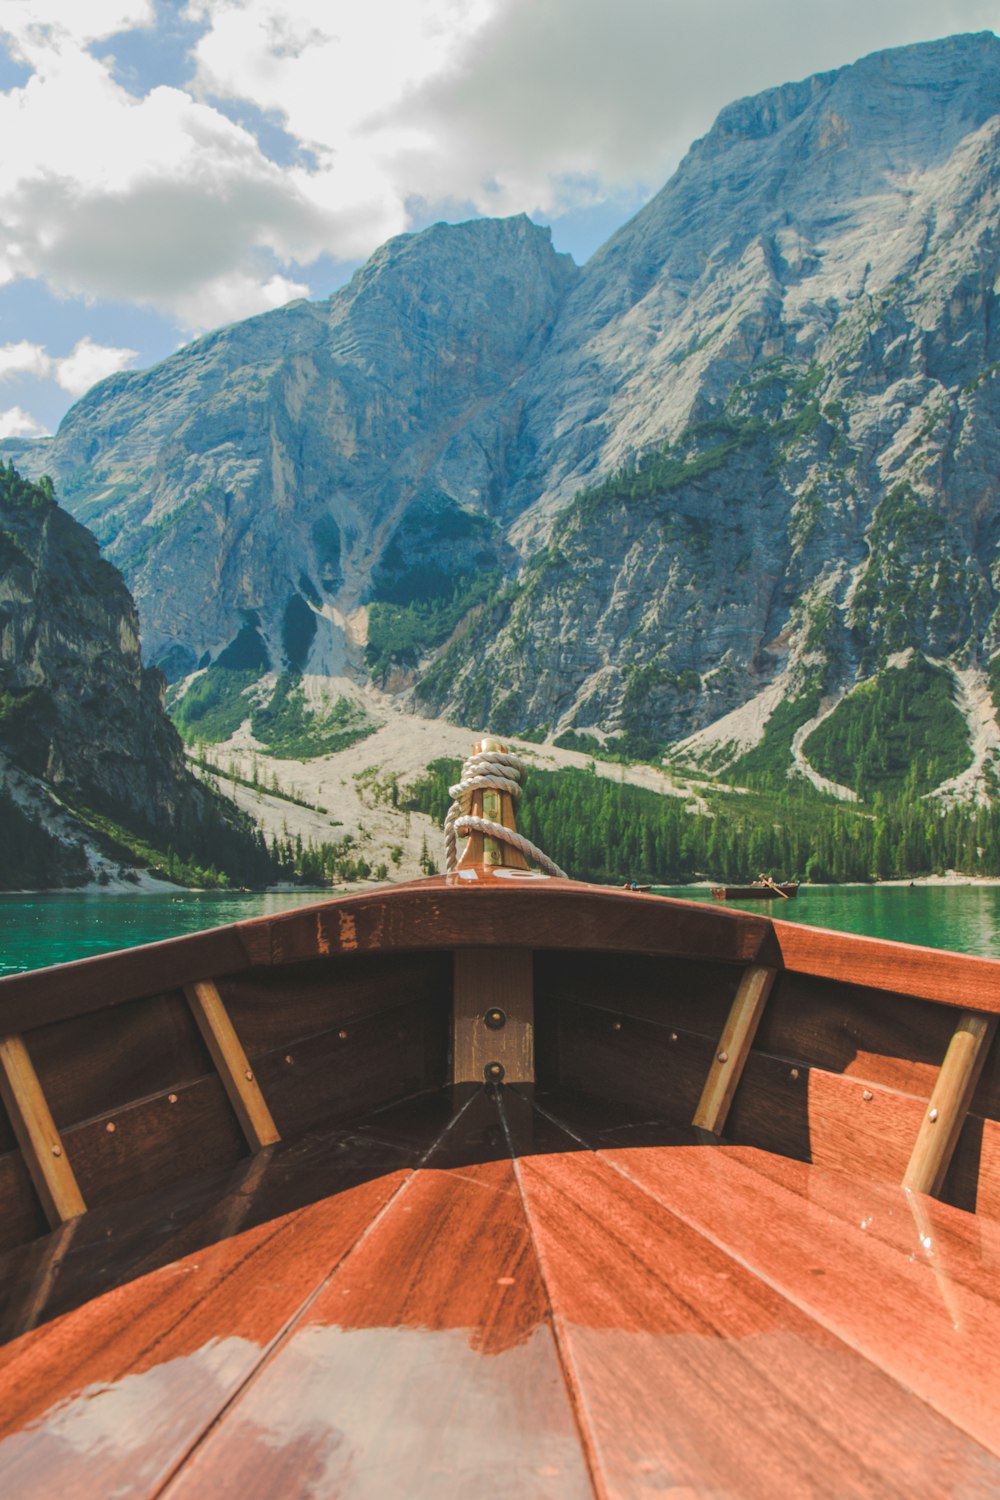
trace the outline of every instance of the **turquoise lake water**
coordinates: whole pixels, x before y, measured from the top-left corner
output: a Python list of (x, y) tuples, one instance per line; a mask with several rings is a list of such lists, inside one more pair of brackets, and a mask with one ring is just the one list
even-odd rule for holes
[[(61, 894), (0, 896), (0, 974), (12, 973), (175, 936), (323, 900), (329, 892), (282, 892), (248, 894), (175, 892), (151, 895)], [(852, 886), (803, 888), (795, 901), (726, 903), (731, 907), (831, 928), (1000, 958), (1000, 884), (988, 886)], [(707, 888), (665, 888), (663, 893), (698, 900), (711, 900)]]

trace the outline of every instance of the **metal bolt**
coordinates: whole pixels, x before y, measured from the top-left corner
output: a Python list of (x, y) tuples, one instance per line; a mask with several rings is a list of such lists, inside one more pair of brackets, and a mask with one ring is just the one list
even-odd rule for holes
[(505, 1070), (501, 1063), (495, 1061), (487, 1064), (484, 1069), (484, 1075), (487, 1081), (494, 1082), (500, 1082), (504, 1078)]
[(797, 1080), (799, 1077), (799, 1070), (794, 1067), (790, 1069), (790, 1078), (793, 1080)]
[(106, 1125), (106, 1132), (110, 1134), (115, 1133), (117, 1128), (115, 1122), (108, 1122)]
[(484, 1018), (484, 1023), (488, 1029), (495, 1030), (503, 1029), (506, 1024), (507, 1018), (505, 1013), (500, 1007), (494, 1007), (486, 1011)]
[(670, 1040), (672, 1043), (677, 1042), (678, 1038), (678, 1033), (674, 1031), (670, 1032)]
[(616, 1032), (620, 1032), (622, 1028), (621, 1021), (615, 1021), (612, 1026), (612, 1030)]
[(177, 1104), (178, 1096), (173, 1093), (168, 1096), (168, 1102), (171, 1104)]
[(291, 1055), (286, 1055), (284, 1060), (286, 1064), (290, 1065), (293, 1063), (293, 1059)]
[(338, 1036), (341, 1041), (347, 1040), (348, 1034), (346, 1030), (341, 1030), (338, 1032)]
[(725, 1064), (728, 1060), (728, 1053), (725, 1051), (720, 1051), (718, 1055), (718, 1062), (721, 1064)]
[(931, 1123), (936, 1121), (938, 1117), (938, 1108), (933, 1108), (929, 1111), (928, 1118)]
[(869, 1102), (873, 1099), (873, 1094), (871, 1090), (865, 1089), (862, 1096), (865, 1102)]
[(62, 1155), (62, 1148), (58, 1145), (53, 1145), (51, 1149), (54, 1156), (58, 1157)]
[(247, 1081), (253, 1081), (253, 1072), (249, 1069), (245, 1069), (245, 1077)]

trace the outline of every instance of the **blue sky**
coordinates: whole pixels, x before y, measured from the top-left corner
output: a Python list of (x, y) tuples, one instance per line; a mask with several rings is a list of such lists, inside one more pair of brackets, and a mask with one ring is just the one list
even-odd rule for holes
[(810, 0), (350, 0), (0, 0), (0, 216), (0, 437), (48, 432), (97, 378), (156, 362), (201, 332), (303, 296), (326, 297), (387, 237), (437, 221), (523, 212), (552, 227), (554, 243), (581, 262), (666, 181), (690, 143), (732, 98), (846, 63), (877, 48), (1000, 26), (1000, 0), (841, 0), (837, 7)]

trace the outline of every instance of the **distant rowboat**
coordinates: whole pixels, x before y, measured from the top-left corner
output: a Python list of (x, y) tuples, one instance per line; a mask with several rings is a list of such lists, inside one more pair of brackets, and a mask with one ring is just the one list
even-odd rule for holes
[(717, 900), (775, 899), (783, 897), (787, 899), (796, 898), (799, 887), (797, 882), (775, 883), (756, 882), (748, 885), (711, 887), (711, 896)]

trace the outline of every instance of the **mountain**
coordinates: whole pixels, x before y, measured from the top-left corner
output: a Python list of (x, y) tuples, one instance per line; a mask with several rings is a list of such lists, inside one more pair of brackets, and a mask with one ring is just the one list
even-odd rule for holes
[(974, 755), (964, 726), (979, 717), (978, 786), (998, 740), (986, 675), (999, 649), (1000, 517), (996, 484), (1000, 356), (1000, 40), (987, 32), (895, 50), (728, 106), (666, 187), (581, 270), (553, 251), (546, 233), (523, 219), (442, 226), (391, 241), (328, 302), (294, 304), (198, 341), (148, 372), (116, 376), (93, 389), (27, 462), (54, 475), (69, 509), (89, 524), (136, 591), (149, 655), (176, 678), (201, 667), (214, 695), (270, 672), (294, 686), (300, 674), (381, 684), (462, 721), (654, 753), (675, 742), (701, 764), (781, 768), (805, 761), (823, 722), (829, 784), (858, 790), (848, 731), (867, 711), (852, 696), (884, 672), (904, 673), (903, 715), (931, 704), (921, 775), (959, 776)]
[(10, 466), (0, 465), (0, 804), (5, 833), (5, 854), (0, 879), (2, 887), (84, 883), (94, 874), (134, 866), (136, 850), (170, 851), (163, 861), (190, 875), (192, 863), (245, 879), (269, 874), (268, 859), (251, 827), (230, 806), (198, 782), (186, 767), (181, 740), (163, 710), (163, 674), (141, 664), (137, 613), (119, 572), (100, 557), (95, 539), (56, 504), (50, 482), (28, 483)]

